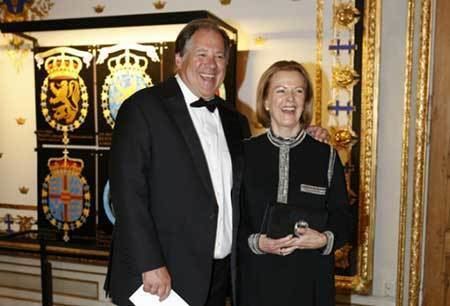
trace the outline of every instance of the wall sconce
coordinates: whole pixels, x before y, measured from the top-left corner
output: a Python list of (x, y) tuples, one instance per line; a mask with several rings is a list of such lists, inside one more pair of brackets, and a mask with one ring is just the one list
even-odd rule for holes
[(19, 190), (21, 194), (27, 194), (29, 190), (29, 188), (25, 186), (21, 186), (20, 188), (19, 186)]
[(164, 8), (166, 4), (166, 1), (158, 0), (157, 0), (153, 2), (153, 4), (155, 8), (155, 9), (159, 10)]
[(20, 117), (19, 117), (15, 119), (17, 124), (20, 125), (24, 125), (26, 121), (26, 118)]
[(229, 5), (231, 2), (231, 0), (220, 0), (220, 3), (223, 5)]
[(93, 8), (95, 12), (95, 13), (99, 14), (103, 12), (105, 8), (105, 5), (99, 4), (97, 4), (97, 5), (93, 7)]
[(15, 50), (19, 50), (24, 44), (24, 39), (16, 35), (11, 35), (11, 37), (8, 42), (11, 47)]
[(6, 54), (8, 55), (15, 66), (17, 71), (19, 72), (22, 66), (23, 61), (25, 57), (29, 52), (32, 48), (32, 45), (23, 38), (17, 35), (11, 34), (4, 34), (7, 39), (8, 43), (6, 50)]

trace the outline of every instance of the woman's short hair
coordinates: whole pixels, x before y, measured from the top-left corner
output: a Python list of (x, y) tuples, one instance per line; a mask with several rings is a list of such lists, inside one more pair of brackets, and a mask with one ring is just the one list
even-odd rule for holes
[(190, 22), (181, 30), (176, 39), (175, 44), (175, 54), (179, 54), (181, 57), (185, 54), (187, 46), (195, 32), (201, 29), (214, 31), (222, 36), (224, 46), (225, 56), (228, 57), (230, 46), (230, 39), (225, 30), (220, 27), (217, 22), (213, 20), (205, 18), (200, 19), (196, 19)]
[(256, 115), (259, 122), (266, 128), (270, 127), (270, 115), (265, 106), (265, 100), (267, 99), (270, 82), (274, 74), (280, 71), (297, 71), (304, 79), (306, 84), (305, 101), (304, 109), (299, 120), (302, 127), (304, 128), (310, 125), (312, 118), (313, 91), (312, 84), (310, 77), (303, 65), (295, 61), (291, 61), (281, 60), (283, 61), (278, 61), (271, 65), (262, 75), (258, 83), (256, 101)]

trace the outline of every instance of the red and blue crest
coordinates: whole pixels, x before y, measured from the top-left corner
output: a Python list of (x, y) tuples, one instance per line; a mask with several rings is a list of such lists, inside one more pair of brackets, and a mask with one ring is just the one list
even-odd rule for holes
[(63, 240), (69, 241), (69, 232), (79, 228), (85, 224), (90, 213), (91, 201), (90, 189), (85, 178), (82, 175), (84, 164), (81, 159), (75, 159), (65, 156), (61, 158), (49, 158), (48, 165), (51, 173), (47, 175), (42, 186), (42, 207), (45, 217), (51, 225), (64, 232)]

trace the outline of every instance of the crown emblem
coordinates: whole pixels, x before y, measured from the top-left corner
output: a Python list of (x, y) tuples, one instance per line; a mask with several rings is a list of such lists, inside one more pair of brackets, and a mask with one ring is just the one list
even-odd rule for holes
[(51, 173), (57, 176), (58, 175), (63, 175), (80, 176), (82, 171), (84, 167), (84, 162), (80, 159), (74, 159), (65, 157), (62, 157), (58, 158), (50, 158), (48, 161), (48, 166), (50, 170)]
[(78, 76), (82, 68), (82, 62), (78, 57), (72, 56), (67, 55), (63, 53), (62, 55), (48, 57), (45, 61), (44, 66), (49, 76), (49, 79), (76, 79)]
[(77, 78), (79, 73), (83, 67), (83, 62), (88, 68), (93, 56), (90, 52), (80, 50), (68, 47), (58, 47), (36, 54), (35, 59), (38, 69), (40, 69), (43, 63), (50, 79), (56, 78), (61, 79), (65, 77), (73, 78)]
[(256, 45), (261, 46), (265, 44), (266, 42), (266, 38), (261, 35), (260, 35), (256, 37), (255, 40), (254, 39)]
[(103, 12), (105, 8), (105, 5), (97, 4), (97, 5), (93, 7), (94, 11), (99, 14)]
[(166, 4), (166, 1), (158, 0), (157, 0), (153, 2), (154, 7), (159, 10), (164, 8)]
[(20, 117), (19, 117), (15, 119), (17, 124), (20, 125), (24, 125), (26, 121), (26, 118)]
[(25, 186), (21, 186), (20, 188), (19, 186), (19, 192), (22, 194), (27, 194), (29, 190), (29, 188)]
[(137, 55), (132, 53), (127, 49), (125, 52), (118, 56), (112, 58), (108, 60), (108, 67), (111, 73), (114, 73), (120, 70), (136, 70), (145, 71), (148, 65), (148, 61), (145, 57)]

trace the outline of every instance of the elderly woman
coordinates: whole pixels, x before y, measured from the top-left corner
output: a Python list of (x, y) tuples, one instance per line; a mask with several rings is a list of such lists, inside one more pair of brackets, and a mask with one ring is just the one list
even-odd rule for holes
[[(260, 122), (268, 129), (266, 133), (244, 141), (246, 169), (244, 175), (244, 189), (239, 244), (240, 306), (334, 306), (334, 249), (343, 246), (350, 236), (350, 218), (343, 167), (336, 152), (330, 145), (317, 141), (305, 132), (311, 122), (313, 93), (309, 75), (301, 64), (293, 61), (279, 61), (270, 66), (263, 74), (259, 82), (257, 92), (257, 115)], [(324, 229), (319, 230), (305, 220), (300, 220), (300, 227), (294, 229), (281, 238), (270, 238), (270, 234), (266, 232), (267, 214), (267, 205), (273, 201), (280, 205), (287, 204), (313, 210), (325, 216)]]

